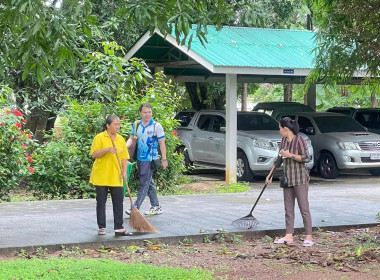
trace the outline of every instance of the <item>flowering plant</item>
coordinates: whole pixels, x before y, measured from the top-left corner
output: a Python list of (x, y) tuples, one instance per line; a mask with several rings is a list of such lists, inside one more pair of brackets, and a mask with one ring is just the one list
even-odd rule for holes
[(0, 200), (6, 199), (7, 195), (11, 189), (18, 186), (20, 182), (34, 172), (32, 165), (33, 159), (30, 155), (34, 143), (31, 135), (26, 131), (22, 129), (23, 125), (26, 121), (23, 114), (17, 110), (11, 111), (7, 109), (5, 110), (0, 110), (0, 159), (1, 157), (0, 166)]

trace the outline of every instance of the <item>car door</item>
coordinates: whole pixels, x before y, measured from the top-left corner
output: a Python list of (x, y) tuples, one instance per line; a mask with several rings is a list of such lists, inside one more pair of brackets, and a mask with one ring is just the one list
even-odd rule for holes
[(221, 130), (222, 127), (226, 128), (226, 122), (224, 116), (220, 115), (215, 115), (212, 122), (211, 129), (208, 135), (209, 143), (209, 162), (220, 165), (225, 165), (226, 159), (225, 131), (226, 130)]
[(213, 115), (200, 113), (200, 115), (194, 127), (191, 138), (191, 147), (193, 156), (195, 161), (209, 162), (210, 157), (209, 156), (210, 142), (209, 137), (210, 129), (213, 119)]
[(318, 142), (316, 131), (316, 128), (312, 121), (308, 118), (303, 116), (298, 116), (298, 119), (297, 119), (300, 129), (300, 131), (309, 137), (311, 142), (314, 149), (314, 153), (316, 153), (316, 151), (319, 151)]

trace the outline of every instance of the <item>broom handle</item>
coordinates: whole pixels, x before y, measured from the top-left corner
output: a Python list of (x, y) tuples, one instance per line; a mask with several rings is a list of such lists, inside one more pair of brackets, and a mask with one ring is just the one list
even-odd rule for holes
[[(255, 203), (252, 208), (249, 214), (248, 213), (248, 217), (250, 215), (252, 215), (253, 211), (255, 208), (262, 195), (268, 184), (266, 182), (265, 184)], [(272, 178), (274, 172), (276, 168), (276, 166), (270, 174), (270, 178)]]
[[(124, 178), (123, 181), (126, 186), (127, 190), (131, 205), (133, 205), (133, 202), (130, 191), (127, 181)], [(117, 153), (116, 151), (116, 153), (117, 160), (121, 173), (122, 171), (122, 169), (120, 159)], [(114, 142), (111, 137), (111, 141), (114, 148), (115, 148), (115, 146)]]

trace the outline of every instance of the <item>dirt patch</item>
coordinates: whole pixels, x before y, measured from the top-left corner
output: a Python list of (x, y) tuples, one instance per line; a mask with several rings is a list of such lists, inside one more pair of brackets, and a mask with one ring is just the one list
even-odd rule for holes
[(216, 189), (219, 187), (223, 186), (225, 183), (225, 181), (208, 181), (204, 182), (196, 182), (187, 184), (183, 184), (179, 187), (184, 190), (188, 190), (195, 193), (202, 193), (207, 192), (212, 189)]
[(343, 232), (321, 231), (314, 233), (314, 240), (316, 244), (310, 248), (303, 248), (301, 236), (295, 236), (295, 245), (273, 245), (273, 238), (268, 236), (259, 239), (242, 241), (240, 237), (233, 234), (223, 233), (205, 238), (205, 243), (192, 243), (191, 239), (186, 239), (177, 245), (155, 244), (146, 242), (142, 245), (119, 248), (100, 248), (96, 250), (90, 250), (75, 248), (68, 248), (55, 252), (50, 252), (40, 249), (33, 253), (19, 252), (17, 256), (0, 257), (1, 259), (38, 257), (42, 258), (53, 257), (98, 258), (110, 258), (127, 263), (136, 263), (140, 262), (151, 265), (189, 268), (194, 267), (203, 268), (214, 272), (214, 279), (303, 279), (354, 279), (363, 280), (380, 279), (380, 226), (370, 228), (347, 230)]

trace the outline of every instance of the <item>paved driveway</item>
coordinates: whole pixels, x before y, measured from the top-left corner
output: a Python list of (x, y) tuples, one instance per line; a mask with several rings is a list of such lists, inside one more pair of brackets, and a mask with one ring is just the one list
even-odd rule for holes
[[(0, 204), (0, 253), (9, 253), (22, 248), (34, 250), (40, 247), (44, 247), (57, 250), (63, 245), (67, 247), (74, 246), (81, 246), (87, 248), (98, 248), (102, 246), (128, 246), (134, 244), (140, 244), (144, 239), (158, 240), (168, 243), (183, 240), (185, 236), (200, 242), (207, 235), (212, 235), (221, 230), (244, 235), (247, 239), (267, 235), (279, 236), (283, 234), (285, 228), (282, 190), (276, 182), (269, 186), (264, 193), (253, 214), (260, 222), (257, 227), (250, 230), (234, 228), (231, 224), (233, 220), (247, 215), (263, 186), (264, 177), (252, 183), (252, 188), (248, 192), (233, 194), (167, 196), (160, 198), (164, 211), (163, 215), (148, 217), (149, 222), (159, 230), (158, 234), (137, 235), (130, 237), (115, 237), (113, 233), (112, 203), (108, 200), (107, 207), (107, 234), (103, 236), (97, 236), (97, 230), (94, 199), (78, 200), (19, 202)], [(327, 180), (316, 177), (312, 177), (309, 194), (310, 205), (314, 228), (320, 228), (337, 230), (349, 227), (361, 227), (376, 223), (376, 215), (380, 210), (380, 186), (379, 179), (365, 174), (357, 175), (347, 174), (332, 180)], [(206, 180), (223, 179), (224, 174), (215, 172), (211, 175), (202, 171), (195, 175)], [(303, 224), (297, 207), (295, 225), (302, 232)], [(141, 213), (149, 208), (147, 199), (141, 209)], [(128, 228), (128, 218), (124, 224)], [(128, 207), (128, 199), (124, 205)]]

